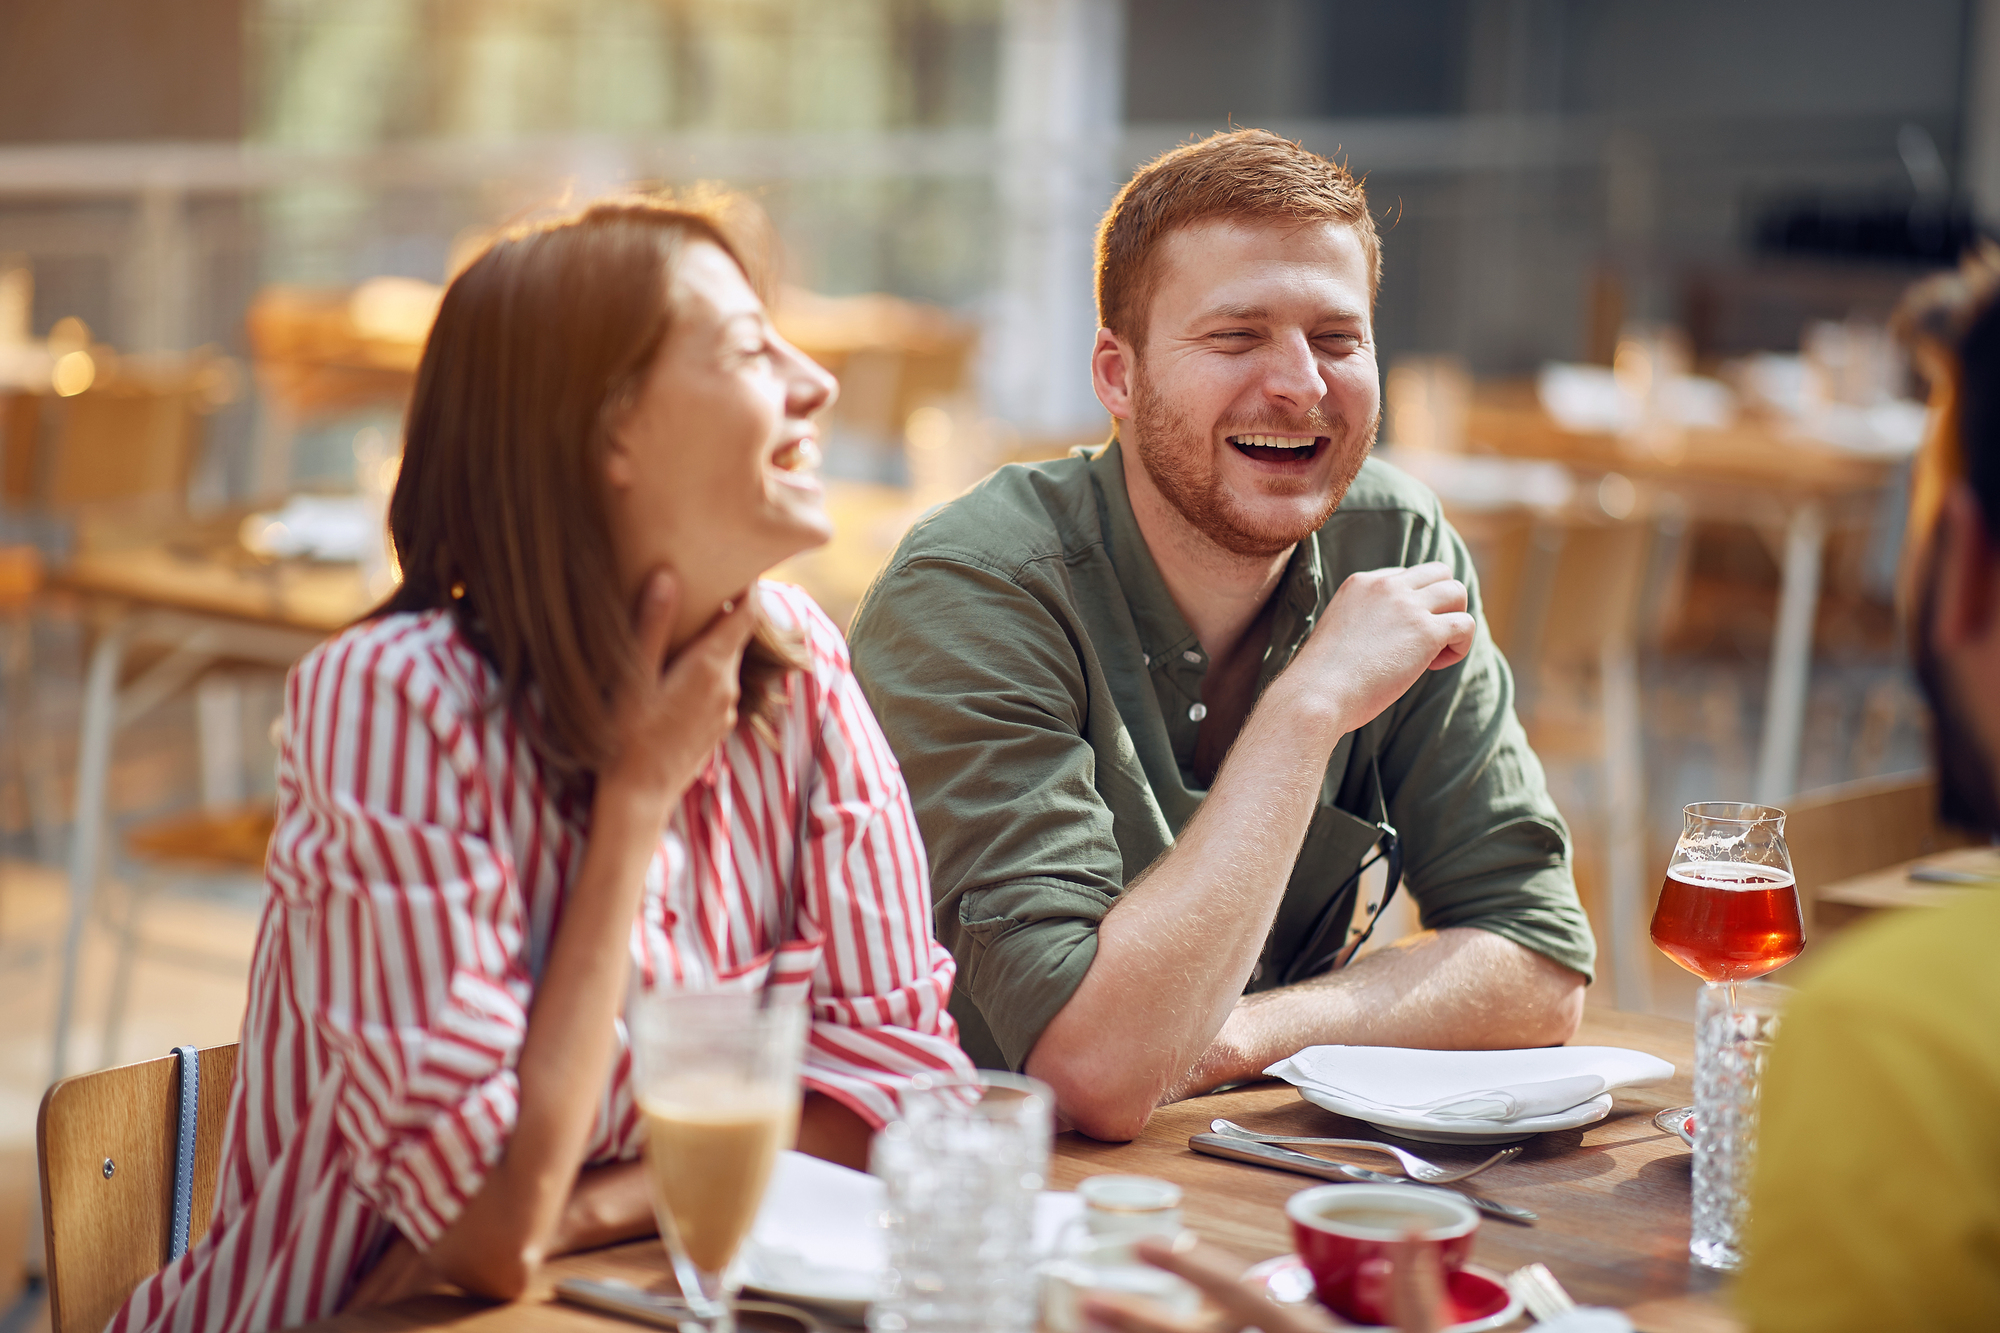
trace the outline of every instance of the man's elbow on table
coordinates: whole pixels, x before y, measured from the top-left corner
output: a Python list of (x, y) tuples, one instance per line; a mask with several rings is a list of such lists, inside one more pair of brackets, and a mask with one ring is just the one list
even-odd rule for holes
[(1057, 1113), (1066, 1125), (1089, 1137), (1110, 1142), (1127, 1142), (1140, 1135), (1159, 1101), (1160, 1090), (1151, 1079), (1135, 1078), (1132, 1069), (1119, 1067), (1115, 1058), (1090, 1046), (1077, 1047), (1062, 1042), (1046, 1031), (1026, 1060), (1023, 1072), (1048, 1084), (1055, 1093)]
[(1539, 955), (1532, 955), (1538, 964), (1530, 981), (1522, 987), (1512, 1025), (1515, 1030), (1509, 1043), (1514, 1049), (1563, 1045), (1574, 1037), (1583, 1018), (1587, 980), (1583, 975)]

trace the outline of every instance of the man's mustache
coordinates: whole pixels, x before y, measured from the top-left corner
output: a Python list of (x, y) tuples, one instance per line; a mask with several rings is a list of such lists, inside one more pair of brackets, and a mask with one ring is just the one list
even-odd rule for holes
[(1344, 417), (1329, 417), (1318, 408), (1313, 408), (1301, 417), (1285, 417), (1277, 415), (1266, 415), (1227, 425), (1221, 432), (1224, 436), (1254, 434), (1307, 435), (1336, 437), (1344, 433), (1346, 426)]

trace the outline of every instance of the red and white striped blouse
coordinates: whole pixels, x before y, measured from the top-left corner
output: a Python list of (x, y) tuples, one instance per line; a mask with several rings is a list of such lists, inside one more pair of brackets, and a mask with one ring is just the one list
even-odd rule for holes
[[(330, 1316), (392, 1237), (392, 1227), (428, 1249), (477, 1190), (515, 1123), (519, 1092), (515, 1067), (534, 984), (586, 844), (583, 811), (549, 791), (521, 733), (504, 710), (488, 708), (497, 677), (443, 612), (388, 616), (351, 629), (308, 655), (290, 675), (279, 769), (279, 810), (211, 1230), (186, 1256), (139, 1285), (108, 1333), (254, 1333)], [(771, 619), (804, 632), (811, 664), (791, 677), (774, 747), (741, 727), (718, 748), (663, 833), (632, 935), (635, 985), (758, 984), (769, 967), (810, 997), (812, 1026), (804, 1081), (879, 1125), (892, 1114), (894, 1089), (920, 1071), (970, 1072), (946, 1006), (956, 966), (932, 934), (925, 858), (899, 769), (853, 677), (841, 636), (801, 590), (767, 582), (760, 588)], [(593, 1164), (637, 1158), (642, 1142), (622, 1024), (615, 1070), (602, 1096), (586, 1159)], [(775, 940), (787, 896), (794, 904), (793, 939)]]

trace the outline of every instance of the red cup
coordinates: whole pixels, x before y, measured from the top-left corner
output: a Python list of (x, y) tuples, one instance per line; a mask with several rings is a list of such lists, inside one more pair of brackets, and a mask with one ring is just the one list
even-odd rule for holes
[(1314, 1278), (1318, 1300), (1341, 1317), (1367, 1325), (1390, 1324), (1390, 1247), (1415, 1231), (1420, 1245), (1436, 1251), (1443, 1273), (1457, 1272), (1468, 1258), (1479, 1222), (1478, 1212), (1455, 1193), (1404, 1185), (1343, 1184), (1309, 1188), (1291, 1196), (1286, 1205), (1297, 1253)]

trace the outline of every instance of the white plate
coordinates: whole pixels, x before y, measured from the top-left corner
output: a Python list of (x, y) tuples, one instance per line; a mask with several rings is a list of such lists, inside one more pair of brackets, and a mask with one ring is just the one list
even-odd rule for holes
[(1537, 1133), (1574, 1128), (1598, 1122), (1608, 1116), (1614, 1099), (1609, 1092), (1559, 1113), (1513, 1120), (1442, 1119), (1411, 1113), (1391, 1113), (1380, 1108), (1350, 1101), (1321, 1089), (1301, 1087), (1298, 1091), (1306, 1100), (1325, 1109), (1360, 1120), (1387, 1133), (1417, 1141), (1445, 1144), (1502, 1144), (1526, 1139)]

